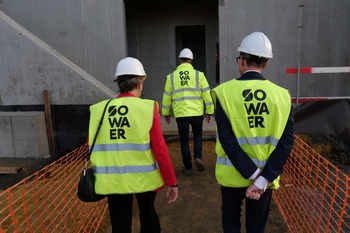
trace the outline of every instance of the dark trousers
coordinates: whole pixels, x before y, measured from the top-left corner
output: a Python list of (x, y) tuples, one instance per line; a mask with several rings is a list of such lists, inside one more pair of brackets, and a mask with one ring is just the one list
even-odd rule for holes
[(194, 159), (198, 158), (202, 159), (202, 134), (203, 120), (203, 116), (195, 116), (191, 117), (182, 117), (176, 118), (177, 125), (180, 138), (181, 149), (182, 155), (182, 160), (186, 170), (192, 170), (191, 155), (189, 145), (189, 126), (191, 125), (192, 129), (194, 144)]
[[(131, 233), (132, 223), (132, 212), (133, 198), (133, 194), (129, 194), (121, 195), (116, 194), (114, 195), (109, 195), (108, 200), (109, 210), (112, 228), (112, 233)], [(145, 193), (135, 194), (138, 203), (140, 214), (139, 218), (141, 227), (141, 233), (160, 233), (160, 224), (159, 219), (154, 207), (154, 203), (156, 195), (156, 192), (147, 192)]]
[[(222, 199), (222, 221), (224, 233), (240, 233), (241, 224), (240, 222), (242, 202), (245, 197), (246, 191), (247, 188), (239, 188), (221, 187)], [(259, 200), (253, 200), (246, 197), (246, 222), (245, 224), (247, 233), (263, 233), (268, 218), (271, 200), (272, 193), (272, 189), (267, 189), (260, 198)]]

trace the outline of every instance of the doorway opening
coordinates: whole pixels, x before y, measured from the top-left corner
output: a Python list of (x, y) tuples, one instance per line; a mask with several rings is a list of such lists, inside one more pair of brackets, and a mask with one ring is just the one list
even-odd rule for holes
[(175, 33), (176, 39), (175, 37), (176, 49), (176, 61), (178, 61), (178, 56), (180, 52), (183, 48), (189, 48), (193, 52), (194, 58), (192, 64), (196, 70), (203, 71), (201, 72), (206, 72), (206, 40), (205, 25), (195, 25), (191, 26), (175, 26)]

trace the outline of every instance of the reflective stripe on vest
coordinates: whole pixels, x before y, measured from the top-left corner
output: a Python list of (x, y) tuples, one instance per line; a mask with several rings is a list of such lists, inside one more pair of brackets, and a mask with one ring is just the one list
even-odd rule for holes
[[(228, 166), (232, 166), (233, 168), (233, 165), (228, 157), (217, 157), (216, 163), (219, 164)], [(251, 158), (251, 159), (257, 167), (264, 167), (266, 165), (267, 161), (268, 160), (260, 161), (254, 158)]]
[[(95, 174), (95, 189), (97, 194), (115, 194), (140, 193), (155, 190), (164, 185), (159, 169), (158, 164), (151, 149), (150, 137), (149, 132), (152, 128), (155, 102), (134, 97), (123, 97), (112, 100), (110, 103), (91, 155), (91, 161)], [(89, 129), (89, 145), (93, 139), (104, 107), (104, 101), (90, 107), (91, 115)]]
[(157, 162), (155, 162), (155, 163), (151, 165), (141, 166), (122, 166), (124, 167), (113, 166), (97, 167), (93, 166), (94, 171), (99, 174), (117, 174), (136, 173), (143, 173), (152, 172), (158, 169), (159, 167)]
[(277, 139), (273, 136), (262, 137), (256, 136), (258, 137), (243, 137), (237, 138), (238, 144), (241, 146), (245, 144), (248, 144), (253, 146), (256, 145), (263, 145), (270, 144), (275, 147), (276, 147), (279, 141), (279, 139)]
[[(142, 144), (129, 143), (125, 143), (123, 144), (99, 144), (94, 146), (93, 151), (93, 152), (104, 151), (127, 151), (131, 150), (140, 151), (147, 151), (151, 149), (151, 145), (150, 143)], [(90, 149), (90, 146), (89, 147)]]
[[(251, 80), (247, 81), (232, 80), (213, 89), (216, 98), (220, 103), (230, 122), (238, 143), (243, 150), (251, 159), (257, 167), (263, 168), (266, 164), (270, 155), (277, 145), (285, 127), (290, 112), (291, 106), (290, 96), (287, 90), (280, 87), (266, 80)], [(217, 136), (216, 152), (218, 157), (216, 163), (216, 178), (221, 185), (231, 187), (247, 187), (252, 184), (252, 181), (245, 179), (233, 165), (225, 153), (221, 145), (219, 138)], [(279, 177), (274, 182), (274, 188), (278, 188), (278, 183)]]

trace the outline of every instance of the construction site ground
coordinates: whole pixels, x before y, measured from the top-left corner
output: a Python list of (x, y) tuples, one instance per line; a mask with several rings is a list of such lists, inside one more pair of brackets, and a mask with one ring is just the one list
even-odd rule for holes
[[(179, 141), (168, 143), (168, 147), (171, 158), (179, 184), (179, 196), (176, 202), (169, 205), (165, 197), (166, 193), (166, 188), (158, 193), (155, 204), (161, 223), (162, 232), (179, 232), (183, 233), (216, 232), (221, 232), (221, 200), (220, 187), (216, 181), (214, 172), (215, 166), (215, 155), (214, 150), (215, 142), (211, 141), (203, 141), (203, 161), (206, 170), (200, 173), (193, 167), (191, 176), (186, 176), (181, 172), (182, 166)], [(17, 166), (23, 169), (16, 174), (0, 175), (0, 192), (13, 185), (32, 173), (49, 164), (53, 160), (49, 159), (34, 160), (32, 159), (0, 159), (0, 166)], [(282, 216), (273, 202), (265, 233), (283, 233), (288, 232), (288, 228), (284, 222)], [(133, 233), (139, 232), (140, 227), (138, 217), (137, 202), (135, 198), (134, 206), (133, 225)], [(111, 232), (110, 222), (107, 213), (98, 232), (103, 233)]]
[[(187, 233), (191, 232), (195, 233), (200, 232), (222, 232), (221, 223), (221, 200), (220, 187), (215, 178), (215, 143), (213, 139), (212, 129), (205, 131), (203, 146), (203, 161), (206, 170), (198, 173), (194, 166), (192, 170), (192, 176), (185, 176), (182, 172), (182, 161), (179, 141), (175, 139), (167, 138), (169, 151), (171, 158), (179, 184), (179, 196), (177, 201), (172, 204), (168, 205), (165, 197), (166, 193), (165, 189), (159, 192), (156, 199), (155, 206), (160, 218), (162, 232), (176, 232)], [(338, 167), (345, 174), (350, 175), (350, 168), (349, 163), (350, 151), (348, 147), (338, 142), (328, 135), (317, 134), (315, 135), (300, 135), (308, 144)], [(31, 174), (39, 170), (53, 161), (53, 159), (20, 159), (0, 158), (0, 166), (22, 167), (17, 174), (0, 174), (0, 192), (12, 186)], [(274, 202), (272, 202), (271, 209), (265, 233), (284, 233), (289, 231), (279, 211)], [(133, 233), (139, 232), (140, 224), (139, 226), (137, 204), (136, 199), (134, 203), (133, 228)], [(100, 225), (99, 233), (104, 233), (111, 232), (110, 222), (107, 214)], [(171, 135), (176, 135), (176, 132), (166, 131)]]
[[(179, 198), (175, 203), (168, 205), (165, 198), (166, 193), (164, 189), (159, 193), (156, 199), (155, 205), (161, 221), (162, 232), (201, 233), (208, 232), (206, 233), (222, 232), (221, 221), (221, 202), (220, 185), (216, 182), (215, 175), (215, 162), (216, 158), (215, 151), (215, 142), (209, 139), (203, 142), (203, 159), (206, 170), (198, 173), (194, 166), (191, 177), (185, 176), (182, 172), (183, 165), (181, 159), (180, 145), (178, 141), (168, 143), (168, 148), (179, 183)], [(349, 162), (345, 157), (350, 158), (350, 149), (328, 136), (316, 134), (317, 135), (300, 135), (316, 148), (324, 156), (335, 163), (345, 174), (350, 175)], [(282, 216), (274, 202), (272, 201), (270, 213), (266, 227), (265, 233), (284, 233), (289, 232), (288, 228), (284, 221)], [(137, 204), (135, 199), (133, 222), (133, 233), (139, 232), (139, 227)], [(105, 218), (101, 226), (99, 233), (105, 233), (110, 232), (109, 218)], [(191, 141), (191, 149), (193, 145)]]

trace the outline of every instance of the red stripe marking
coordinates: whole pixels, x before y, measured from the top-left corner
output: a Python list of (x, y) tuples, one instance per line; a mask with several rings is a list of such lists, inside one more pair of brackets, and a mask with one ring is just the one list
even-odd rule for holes
[[(311, 101), (316, 101), (327, 100), (330, 98), (299, 98), (298, 101), (299, 103), (303, 103)], [(296, 98), (292, 98), (292, 103), (296, 103)]]
[[(298, 69), (296, 68), (287, 68), (286, 70), (286, 74), (294, 74), (298, 73)], [(300, 73), (312, 73), (312, 68), (300, 68)]]

